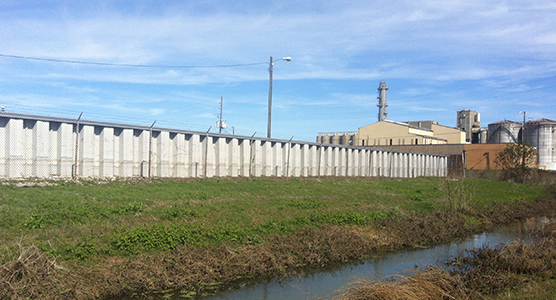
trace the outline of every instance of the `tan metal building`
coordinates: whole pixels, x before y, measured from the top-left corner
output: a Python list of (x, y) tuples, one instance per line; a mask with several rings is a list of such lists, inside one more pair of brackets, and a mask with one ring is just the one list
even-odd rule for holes
[(324, 143), (364, 146), (393, 145), (415, 145), (448, 144), (454, 144), (465, 143), (465, 132), (458, 129), (440, 125), (435, 121), (416, 121), (404, 123), (385, 120), (359, 128), (358, 132), (324, 133), (318, 133), (317, 142)]

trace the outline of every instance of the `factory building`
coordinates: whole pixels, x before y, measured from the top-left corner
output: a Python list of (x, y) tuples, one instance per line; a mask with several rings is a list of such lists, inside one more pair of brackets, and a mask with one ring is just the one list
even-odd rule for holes
[(487, 128), (481, 128), (480, 113), (470, 110), (461, 110), (457, 112), (457, 128), (465, 132), (466, 134), (465, 142), (474, 144), (483, 143), (487, 142)]
[(319, 133), (317, 138), (317, 142), (325, 144), (355, 145), (360, 146), (395, 145), (420, 145), (443, 144), (458, 144), (465, 143), (465, 132), (446, 126), (440, 125), (435, 121), (425, 121), (397, 122), (385, 120), (362, 127), (357, 132)]
[(325, 144), (334, 144), (364, 146), (393, 145), (422, 145), (445, 144), (458, 144), (465, 143), (466, 137), (466, 133), (458, 129), (446, 126), (440, 125), (435, 121), (423, 121), (397, 122), (386, 119), (387, 115), (387, 92), (388, 88), (385, 82), (381, 81), (377, 89), (379, 94), (377, 107), (379, 108), (378, 117), (378, 122), (362, 127), (358, 131), (342, 132), (332, 132), (318, 133), (317, 142)]
[(488, 129), (489, 133), (488, 138), (488, 143), (515, 143), (523, 141), (537, 149), (537, 159), (536, 163), (539, 168), (550, 170), (556, 170), (556, 121), (543, 118), (531, 121), (525, 123), (525, 131), (523, 130), (524, 124), (522, 123), (506, 120), (501, 121), (489, 124)]

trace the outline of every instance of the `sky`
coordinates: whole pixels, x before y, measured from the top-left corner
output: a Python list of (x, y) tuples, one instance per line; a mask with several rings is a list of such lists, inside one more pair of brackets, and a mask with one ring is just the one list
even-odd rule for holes
[[(505, 119), (522, 122), (525, 110), (527, 119), (556, 118), (556, 1), (498, 0), (408, 1), (247, 0), (123, 1), (2, 0), (0, 6), (0, 104), (9, 112), (76, 118), (83, 112), (82, 119), (144, 125), (190, 130), (218, 132), (216, 126), (223, 97), (223, 118), (228, 126), (222, 132), (267, 137), (270, 56), (277, 60), (273, 67), (272, 138), (314, 141), (319, 132), (356, 131), (361, 127), (377, 122), (377, 89), (381, 80), (388, 85), (388, 119), (398, 122), (432, 120), (455, 128), (457, 110), (470, 109), (480, 113), (482, 126)], [(284, 57), (292, 57), (292, 61), (278, 60)]]

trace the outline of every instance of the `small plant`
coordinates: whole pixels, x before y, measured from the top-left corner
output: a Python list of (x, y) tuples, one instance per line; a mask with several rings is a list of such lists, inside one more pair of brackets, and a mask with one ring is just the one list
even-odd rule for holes
[(415, 201), (420, 202), (424, 200), (424, 195), (423, 195), (421, 190), (419, 189), (417, 189), (415, 193), (411, 198), (411, 200)]
[(315, 209), (321, 207), (321, 202), (317, 200), (313, 199), (309, 199), (299, 200), (295, 199), (290, 202), (285, 204), (285, 205), (289, 207), (293, 207), (302, 210)]
[(40, 229), (44, 227), (43, 221), (43, 217), (33, 213), (24, 223), (23, 226), (29, 229)]
[(446, 200), (448, 204), (448, 209), (452, 211), (464, 212), (467, 211), (474, 202), (473, 194), (474, 194), (473, 188), (469, 179), (461, 178), (463, 179), (449, 179), (441, 180), (439, 185), (439, 189), (444, 192)]

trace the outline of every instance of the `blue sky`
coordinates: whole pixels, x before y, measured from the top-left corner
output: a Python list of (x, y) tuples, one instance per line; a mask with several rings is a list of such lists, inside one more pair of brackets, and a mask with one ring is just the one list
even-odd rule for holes
[[(222, 1), (218, 0), (172, 1), (20, 1), (2, 0), (0, 4), (0, 54), (99, 63), (168, 66), (163, 68), (143, 68), (78, 64), (22, 59), (0, 56), (0, 103), (7, 111), (77, 118), (82, 111), (84, 119), (151, 125), (155, 119), (157, 126), (204, 131), (216, 124), (220, 99), (224, 97), (223, 118), (236, 134), (266, 136), (269, 75), (268, 62), (271, 55), (275, 58), (291, 56), (292, 62), (278, 61), (274, 66), (272, 136), (277, 138), (314, 141), (318, 132), (352, 131), (377, 121), (377, 87), (382, 79), (388, 84), (388, 118), (395, 121), (435, 120), (446, 126), (455, 126), (457, 109), (470, 109), (480, 112), (483, 125), (505, 119), (519, 121), (524, 117), (518, 111), (527, 111), (527, 118), (556, 118), (556, 1), (321, 1)], [(213, 66), (260, 63), (241, 67), (181, 68), (171, 66)]]

